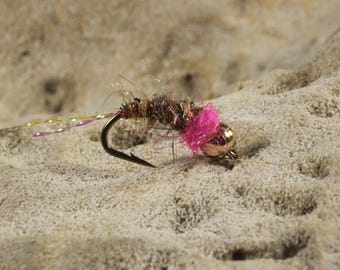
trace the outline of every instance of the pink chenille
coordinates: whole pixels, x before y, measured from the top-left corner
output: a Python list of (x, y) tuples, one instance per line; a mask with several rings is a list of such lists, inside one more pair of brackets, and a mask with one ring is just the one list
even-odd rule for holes
[(220, 123), (217, 111), (213, 108), (212, 104), (209, 104), (200, 111), (198, 115), (194, 116), (189, 124), (181, 135), (182, 141), (190, 147), (193, 151), (197, 151), (201, 147), (212, 139), (218, 132)]

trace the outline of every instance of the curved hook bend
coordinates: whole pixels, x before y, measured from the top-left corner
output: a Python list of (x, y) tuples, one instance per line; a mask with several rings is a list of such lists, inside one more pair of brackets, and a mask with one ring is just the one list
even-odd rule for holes
[(155, 167), (155, 166), (144, 160), (132, 154), (132, 153), (129, 155), (122, 152), (114, 149), (110, 146), (109, 145), (107, 138), (109, 131), (116, 122), (121, 119), (121, 117), (118, 113), (117, 115), (111, 118), (104, 126), (101, 133), (101, 142), (104, 149), (107, 153), (118, 158), (135, 163), (146, 166), (151, 167)]

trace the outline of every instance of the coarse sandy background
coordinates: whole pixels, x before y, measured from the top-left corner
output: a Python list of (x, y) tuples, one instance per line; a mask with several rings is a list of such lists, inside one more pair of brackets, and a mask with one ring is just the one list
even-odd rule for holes
[[(340, 0), (281, 0), (155, 1), (26, 1), (2, 0), (0, 4), (0, 147), (0, 269), (340, 269), (340, 68)], [(8, 128), (35, 119), (116, 111), (121, 100), (116, 92), (121, 88), (137, 95), (170, 92), (179, 97), (189, 96), (200, 102), (210, 98), (221, 114), (223, 121), (233, 126), (238, 134), (240, 158), (231, 169), (201, 157), (196, 157), (177, 142), (174, 159), (168, 141), (162, 150), (154, 149), (154, 139), (159, 137), (158, 131), (153, 129), (154, 136), (140, 138), (136, 123), (122, 124), (111, 134), (117, 145), (157, 165), (155, 170), (108, 156), (101, 147), (99, 140), (101, 122), (54, 136), (31, 138), (33, 132), (57, 127), (49, 126)]]

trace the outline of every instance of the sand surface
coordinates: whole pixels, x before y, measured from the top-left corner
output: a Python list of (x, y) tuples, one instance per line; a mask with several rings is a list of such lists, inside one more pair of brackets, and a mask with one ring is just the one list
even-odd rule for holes
[[(83, 1), (62, 1), (52, 5), (50, 1), (1, 1), (0, 10), (0, 150), (0, 269), (340, 269), (340, 58), (339, 1), (302, 1), (289, 1), (204, 1), (142, 1), (104, 1), (100, 4)], [(120, 98), (111, 92), (121, 87), (136, 94), (170, 92), (175, 96), (190, 96), (199, 103), (213, 102), (224, 121), (234, 127), (238, 135), (239, 160), (231, 168), (202, 157), (196, 157), (180, 143), (176, 143), (174, 157), (171, 150), (171, 140), (162, 140), (163, 149), (155, 150), (154, 141), (162, 131), (152, 130), (153, 135), (141, 139), (137, 124), (121, 123), (112, 134), (112, 140), (128, 152), (133, 152), (158, 166), (153, 169), (108, 156), (98, 142), (103, 121), (54, 136), (31, 138), (34, 132), (56, 127), (39, 126), (30, 128), (18, 125), (30, 120), (114, 111), (119, 107)], [(132, 84), (118, 74), (131, 80)]]

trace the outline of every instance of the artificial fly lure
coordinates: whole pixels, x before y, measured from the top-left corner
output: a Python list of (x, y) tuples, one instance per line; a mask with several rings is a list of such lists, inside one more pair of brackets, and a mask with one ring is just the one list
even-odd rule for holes
[[(202, 105), (197, 105), (189, 99), (181, 100), (176, 100), (164, 95), (156, 96), (151, 99), (145, 99), (133, 98), (132, 101), (123, 103), (117, 112), (101, 114), (86, 117), (80, 116), (72, 118), (66, 120), (68, 123), (66, 127), (50, 132), (36, 132), (32, 137), (38, 137), (65, 132), (73, 128), (86, 125), (96, 120), (109, 119), (102, 129), (101, 136), (101, 142), (104, 149), (107, 153), (118, 158), (145, 166), (154, 167), (154, 165), (132, 154), (128, 155), (111, 147), (108, 140), (108, 135), (111, 128), (121, 119), (146, 119), (149, 127), (154, 126), (157, 122), (170, 128), (176, 131), (180, 134), (180, 141), (187, 145), (195, 154), (200, 150), (204, 155), (215, 160), (229, 159), (236, 160), (238, 156), (235, 149), (236, 145), (236, 136), (234, 130), (226, 124), (220, 122), (218, 115), (212, 104)], [(25, 125), (32, 126), (44, 123), (56, 123), (65, 122), (65, 119), (57, 118), (47, 120), (30, 122)]]

